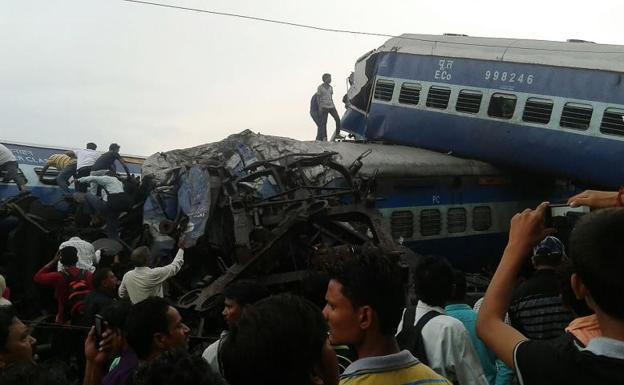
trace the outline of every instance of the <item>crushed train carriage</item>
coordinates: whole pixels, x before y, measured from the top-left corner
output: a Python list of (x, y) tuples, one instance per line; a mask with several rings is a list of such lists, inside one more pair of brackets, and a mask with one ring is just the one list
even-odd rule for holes
[(183, 236), (188, 244), (197, 245), (191, 253), (192, 278), (183, 279), (193, 288), (181, 294), (178, 305), (202, 311), (213, 308), (222, 289), (230, 282), (241, 277), (254, 277), (269, 285), (287, 285), (300, 281), (314, 265), (317, 257), (367, 242), (372, 242), (397, 251), (405, 252), (401, 244), (421, 254), (430, 253), (447, 256), (457, 267), (478, 272), (485, 266), (495, 264), (505, 243), (510, 218), (515, 213), (548, 197), (555, 201), (565, 200), (575, 189), (566, 182), (524, 174), (508, 173), (483, 162), (458, 158), (417, 148), (366, 143), (301, 142), (292, 139), (260, 135), (245, 131), (220, 142), (156, 154), (145, 160), (142, 177), (153, 186), (144, 206), (144, 221), (154, 239), (154, 249), (171, 250), (177, 236)]

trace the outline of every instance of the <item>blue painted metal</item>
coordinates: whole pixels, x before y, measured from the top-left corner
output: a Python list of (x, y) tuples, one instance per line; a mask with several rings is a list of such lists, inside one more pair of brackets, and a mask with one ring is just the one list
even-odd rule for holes
[[(611, 103), (624, 103), (624, 87), (619, 73), (584, 69), (545, 66), (528, 64), (430, 56), (395, 53), (381, 53), (377, 59), (377, 75), (398, 78), (452, 84), (457, 84), (482, 88), (488, 88), (595, 101)], [(523, 83), (517, 81), (517, 76), (514, 82), (489, 79), (485, 81), (485, 74), (488, 70), (492, 72), (524, 74)], [(448, 61), (452, 61), (451, 67), (447, 73), (451, 77), (447, 80), (440, 70), (440, 60), (445, 60), (444, 66), (448, 66)], [(527, 79), (527, 75), (534, 75), (530, 85)]]
[(368, 132), (368, 139), (387, 141), (393, 143), (423, 147), (467, 157), (475, 157), (494, 164), (521, 167), (536, 173), (551, 173), (556, 169), (559, 176), (579, 180), (581, 175), (596, 185), (612, 188), (619, 186), (624, 180), (624, 168), (613, 167), (624, 157), (624, 143), (619, 141), (579, 134), (567, 131), (558, 131), (497, 121), (469, 118), (432, 111), (416, 110), (395, 106), (375, 104), (369, 115)]
[[(624, 168), (615, 167), (624, 156), (624, 143), (621, 138), (604, 136), (586, 132), (582, 134), (569, 130), (526, 125), (501, 119), (486, 119), (464, 114), (451, 114), (444, 110), (413, 108), (407, 106), (373, 102), (366, 116), (355, 110), (349, 109), (342, 120), (343, 130), (365, 136), (368, 140), (415, 146), (453, 154), (457, 156), (482, 160), (500, 166), (509, 166), (528, 170), (533, 173), (545, 173), (583, 182), (598, 188), (616, 188), (624, 182)], [(429, 56), (384, 52), (376, 58), (376, 75), (401, 79), (498, 90), (548, 96), (624, 105), (624, 86), (621, 73), (527, 64)], [(510, 73), (523, 74), (523, 82), (493, 81), (493, 71)], [(399, 93), (400, 84), (395, 84), (394, 94)], [(485, 79), (486, 71), (490, 71), (490, 80)], [(528, 75), (532, 76), (531, 84), (527, 81)], [(551, 119), (560, 119), (554, 115)]]

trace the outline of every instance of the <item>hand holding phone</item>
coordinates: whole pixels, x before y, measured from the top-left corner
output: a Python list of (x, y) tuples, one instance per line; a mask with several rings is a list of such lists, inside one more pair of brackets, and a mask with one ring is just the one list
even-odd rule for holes
[(545, 212), (545, 227), (553, 227), (553, 217), (558, 217), (579, 216), (588, 213), (590, 211), (588, 206), (584, 206), (572, 207), (567, 204), (549, 204)]
[(96, 340), (96, 347), (99, 347), (99, 345), (102, 339), (102, 335), (104, 331), (106, 328), (104, 319), (100, 314), (96, 314), (95, 317), (95, 328), (96, 336), (95, 334)]

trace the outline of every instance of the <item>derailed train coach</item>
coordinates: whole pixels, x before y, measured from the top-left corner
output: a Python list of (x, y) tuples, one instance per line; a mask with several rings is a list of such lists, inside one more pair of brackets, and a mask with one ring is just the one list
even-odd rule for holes
[(355, 65), (354, 82), (348, 92), (350, 107), (342, 118), (343, 129), (363, 139), (421, 147), (500, 165), (563, 177), (596, 188), (618, 188), (624, 179), (624, 171), (613, 167), (624, 153), (624, 47), (577, 40), (562, 42), (532, 40), (470, 37), (463, 35), (431, 35), (405, 34), (389, 40), (380, 47), (362, 56)]
[(144, 222), (153, 238), (155, 253), (167, 254), (179, 236), (195, 248), (189, 251), (192, 268), (187, 271), (188, 290), (179, 297), (179, 305), (201, 311), (213, 308), (222, 289), (235, 279), (253, 277), (268, 285), (285, 285), (302, 280), (321, 255), (328, 255), (369, 242), (400, 252), (407, 247), (417, 254), (434, 254), (446, 257), (458, 268), (475, 273), (495, 265), (506, 242), (509, 222), (513, 215), (544, 200), (563, 202), (577, 190), (570, 183), (552, 178), (502, 170), (480, 161), (462, 159), (431, 151), (411, 147), (368, 143), (332, 142), (302, 142), (285, 138), (266, 136), (246, 131), (220, 142), (187, 149), (155, 154), (144, 161), (143, 176), (152, 186), (144, 208)]

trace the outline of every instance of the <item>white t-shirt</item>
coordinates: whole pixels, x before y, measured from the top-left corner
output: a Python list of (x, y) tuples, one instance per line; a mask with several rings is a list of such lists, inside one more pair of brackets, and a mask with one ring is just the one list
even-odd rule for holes
[[(430, 306), (420, 300), (416, 306), (415, 323), (429, 311), (434, 310), (442, 314), (430, 320), (422, 329), (422, 335), (426, 354), (429, 361), (429, 367), (439, 374), (454, 382), (458, 382), (463, 385), (488, 385), (487, 381), (477, 354), (470, 339), (468, 332), (461, 321), (446, 315), (443, 308)], [(397, 334), (402, 330), (403, 320), (400, 321)]]
[(84, 167), (92, 166), (95, 162), (101, 155), (102, 153), (94, 150), (86, 149), (80, 149), (74, 150), (77, 160), (77, 169)]
[(1, 144), (0, 145), (0, 165), (4, 164), (10, 161), (16, 161), (16, 159), (12, 151), (5, 146)]
[(318, 101), (319, 109), (330, 109), (335, 108), (334, 104), (332, 99), (333, 89), (330, 85), (324, 83), (319, 85), (317, 89)]

